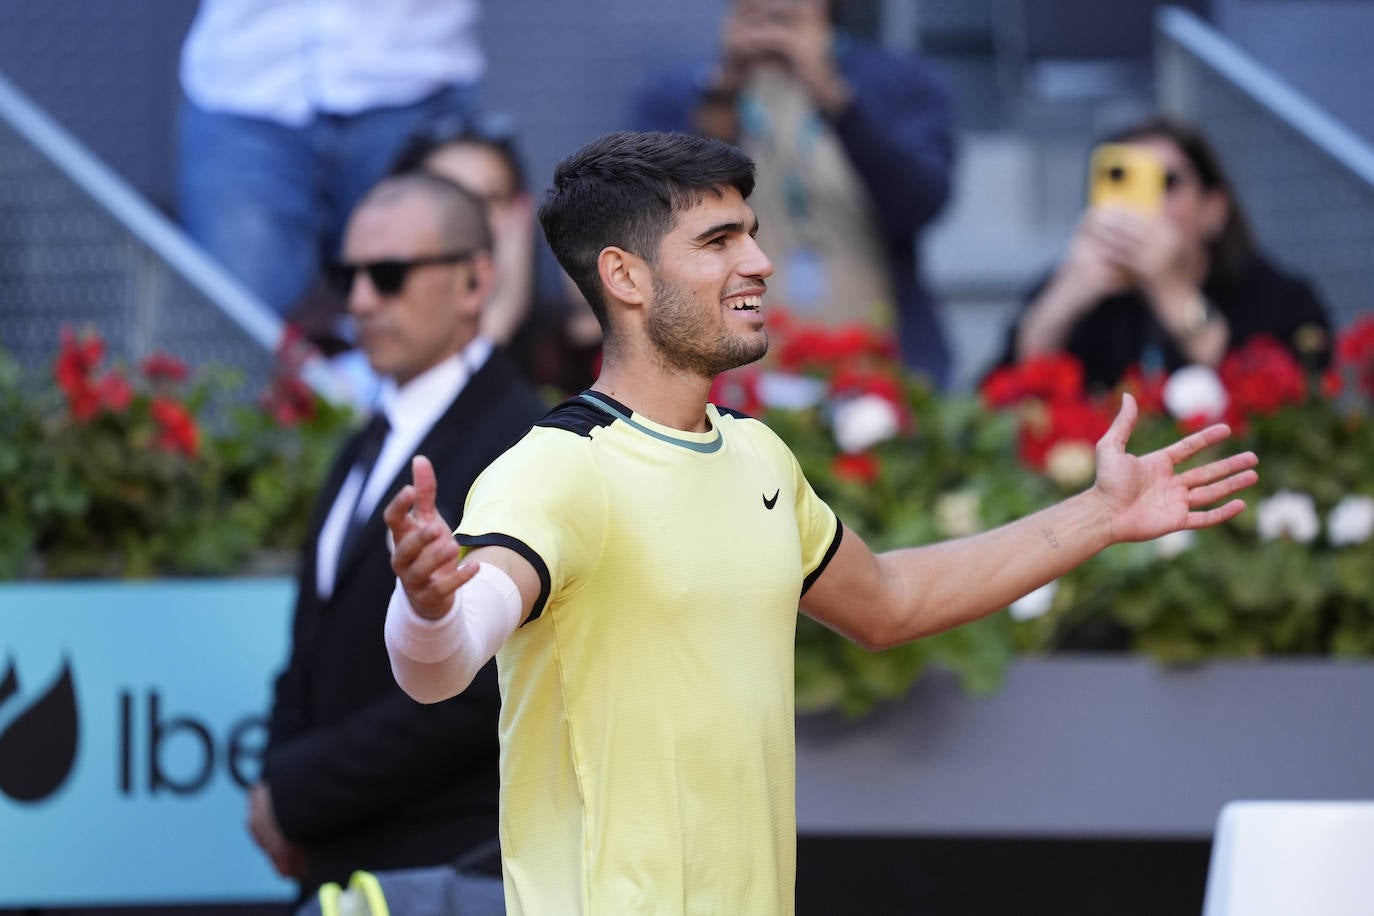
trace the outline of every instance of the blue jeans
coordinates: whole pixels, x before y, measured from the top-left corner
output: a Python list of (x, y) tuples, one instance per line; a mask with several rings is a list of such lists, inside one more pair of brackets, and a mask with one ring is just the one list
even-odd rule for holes
[(307, 291), (319, 273), (320, 264), (336, 257), (349, 214), (368, 189), (386, 174), (405, 141), (419, 128), (440, 117), (469, 117), (479, 110), (477, 87), (451, 87), (408, 106), (378, 109), (351, 116), (322, 115), (303, 127), (289, 127), (269, 120), (205, 111), (184, 100), (179, 117), (179, 218), (187, 233), (275, 312), (285, 316)]

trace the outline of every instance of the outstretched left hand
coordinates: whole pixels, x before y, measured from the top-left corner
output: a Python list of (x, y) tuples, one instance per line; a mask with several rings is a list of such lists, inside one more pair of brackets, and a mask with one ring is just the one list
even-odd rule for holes
[(1236, 498), (1214, 508), (1208, 508), (1257, 482), (1257, 456), (1249, 451), (1225, 457), (1186, 471), (1178, 471), (1178, 466), (1231, 435), (1229, 426), (1217, 423), (1168, 446), (1139, 457), (1124, 451), (1139, 410), (1132, 395), (1124, 394), (1120, 411), (1107, 432), (1096, 445), (1097, 474), (1093, 489), (1109, 510), (1112, 542), (1149, 540), (1177, 530), (1206, 528), (1232, 519), (1246, 507), (1243, 500)]

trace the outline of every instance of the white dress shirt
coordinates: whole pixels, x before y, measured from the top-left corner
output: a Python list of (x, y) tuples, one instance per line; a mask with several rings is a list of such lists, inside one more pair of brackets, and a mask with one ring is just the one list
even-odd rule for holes
[(475, 29), (479, 14), (478, 0), (203, 0), (181, 51), (181, 86), (192, 103), (203, 109), (263, 118), (291, 126), (307, 125), (318, 113), (351, 115), (375, 108), (411, 104), (448, 85), (475, 85), (482, 77), (486, 66)]
[(390, 428), (372, 471), (365, 482), (358, 468), (352, 469), (339, 490), (319, 535), (316, 557), (317, 594), (324, 600), (331, 596), (337, 576), (340, 549), (349, 526), (349, 510), (356, 505), (357, 516), (365, 519), (372, 514), (392, 481), (405, 468), (425, 437), (474, 375), (486, 362), (494, 348), (486, 338), (477, 337), (462, 351), (433, 367), (400, 388), (388, 379), (382, 383), (378, 408), (385, 412)]

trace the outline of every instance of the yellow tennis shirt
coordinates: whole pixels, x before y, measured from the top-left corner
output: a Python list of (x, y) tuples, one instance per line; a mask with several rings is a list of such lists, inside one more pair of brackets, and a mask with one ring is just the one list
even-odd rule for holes
[(796, 844), (793, 656), (798, 599), (837, 550), (841, 529), (834, 512), (815, 495), (790, 451), (762, 422), (708, 406), (709, 432), (687, 433), (651, 422), (604, 395), (590, 391), (559, 406), (481, 475), (469, 495), (458, 538), (466, 546), (497, 544), (517, 550), (536, 567), (543, 588), (530, 617), (497, 654), (501, 689), (501, 834), (507, 907), (511, 916), (567, 916), (571, 914), (712, 914), (776, 916), (793, 912)]

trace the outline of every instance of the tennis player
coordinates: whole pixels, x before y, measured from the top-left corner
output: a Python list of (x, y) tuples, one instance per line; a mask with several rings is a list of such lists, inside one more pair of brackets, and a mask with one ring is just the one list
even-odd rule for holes
[(1137, 411), (1129, 395), (1097, 449), (1097, 477), (1089, 489), (1021, 520), (966, 538), (875, 555), (814, 493), (787, 447), (763, 423), (707, 403), (714, 375), (760, 358), (767, 350), (765, 290), (773, 266), (755, 241), (752, 161), (732, 146), (682, 135), (621, 133), (596, 140), (560, 164), (539, 214), (551, 247), (598, 315), (605, 337), (603, 369), (592, 388), (553, 410), (477, 479), (455, 538), (434, 508), (437, 482), (423, 457), (414, 461), (414, 481), (387, 506), (398, 583), (387, 616), (386, 637), (397, 682), (418, 701), (434, 702), (461, 692), (483, 663), (496, 654), (502, 695), (501, 828), (506, 904), (511, 914), (786, 914), (794, 912), (795, 824), (793, 653), (797, 608), (870, 650), (893, 646), (991, 614), (1109, 546), (1222, 523), (1245, 507), (1234, 495), (1256, 481), (1254, 453), (1236, 454), (1184, 471), (1177, 466), (1230, 435), (1225, 425), (1212, 426), (1144, 457), (1125, 452)]

